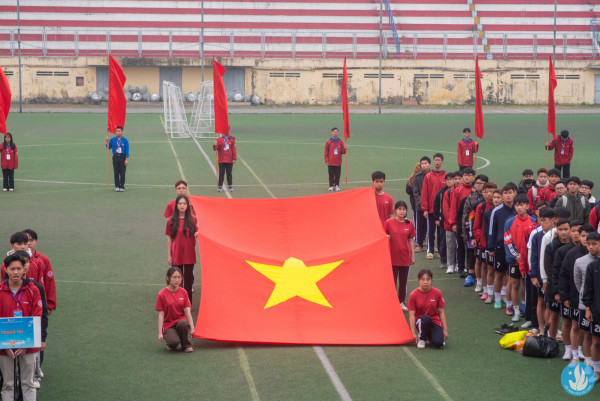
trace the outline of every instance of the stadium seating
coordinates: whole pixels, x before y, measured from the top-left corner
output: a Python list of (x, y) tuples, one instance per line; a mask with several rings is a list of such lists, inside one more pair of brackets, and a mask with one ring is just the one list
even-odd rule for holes
[[(334, 0), (313, 2), (285, 0), (262, 1), (244, 0), (204, 1), (204, 53), (206, 57), (291, 58), (377, 58), (379, 54), (380, 0)], [(21, 49), (24, 56), (102, 56), (111, 53), (116, 56), (139, 57), (199, 57), (201, 13), (198, 1), (180, 0), (80, 0), (76, 2), (65, 0), (21, 0)], [(545, 57), (553, 51), (553, 32), (554, 0), (389, 0), (400, 42), (400, 55), (396, 50), (387, 15), (383, 17), (383, 56), (389, 58), (447, 59), (468, 59), (479, 53), (493, 59), (532, 59)], [(590, 29), (590, 19), (600, 18), (600, 0), (559, 0), (556, 45), (557, 59), (593, 59), (597, 52)], [(17, 55), (16, 5), (14, 1), (0, 0), (0, 56)]]

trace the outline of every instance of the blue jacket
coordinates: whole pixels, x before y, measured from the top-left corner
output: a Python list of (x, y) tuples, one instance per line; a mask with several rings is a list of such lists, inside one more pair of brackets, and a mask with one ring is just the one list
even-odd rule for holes
[(510, 208), (503, 204), (493, 209), (490, 219), (490, 224), (488, 240), (486, 247), (487, 250), (492, 251), (500, 250), (504, 251), (504, 225), (509, 218), (516, 215), (516, 211), (514, 205)]

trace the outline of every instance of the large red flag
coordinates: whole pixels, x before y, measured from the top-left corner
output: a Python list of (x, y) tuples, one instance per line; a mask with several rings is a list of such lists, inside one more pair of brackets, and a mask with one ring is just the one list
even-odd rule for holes
[(8, 116), (10, 110), (11, 102), (11, 90), (7, 79), (1, 67), (0, 70), (0, 131), (6, 136), (7, 132), (6, 120)]
[(484, 134), (484, 124), (482, 108), (482, 102), (483, 98), (481, 80), (482, 75), (479, 68), (478, 63), (478, 56), (476, 56), (475, 79), (476, 94), (475, 109), (475, 134), (479, 139), (483, 138)]
[[(267, 343), (338, 344), (395, 344), (412, 342), (413, 339), (399, 304), (393, 279), (388, 238), (382, 230), (373, 198), (373, 188), (364, 188), (328, 195), (282, 199), (227, 199), (190, 196), (201, 225), (198, 238), (202, 267), (202, 294), (194, 337), (216, 340)], [(332, 224), (331, 203), (336, 203), (336, 218)], [(216, 210), (236, 210), (236, 213), (215, 213)]]
[(347, 140), (350, 136), (350, 124), (349, 119), (348, 100), (347, 87), (348, 79), (346, 61), (346, 57), (344, 60), (344, 65), (342, 85), (341, 93), (342, 97), (343, 118), (344, 126), (344, 139)]
[(125, 123), (127, 101), (124, 92), (124, 87), (126, 78), (122, 67), (112, 55), (109, 55), (109, 90), (108, 113), (108, 131), (115, 134), (115, 128), (118, 126), (124, 127)]
[(551, 57), (549, 57), (549, 81), (548, 104), (548, 133), (552, 134), (554, 139), (556, 136), (556, 119), (555, 110), (554, 91), (557, 86), (557, 81), (556, 76)]
[(226, 71), (226, 69), (216, 61), (213, 56), (213, 77), (214, 101), (215, 134), (229, 135), (228, 109), (226, 92), (223, 80), (223, 76)]

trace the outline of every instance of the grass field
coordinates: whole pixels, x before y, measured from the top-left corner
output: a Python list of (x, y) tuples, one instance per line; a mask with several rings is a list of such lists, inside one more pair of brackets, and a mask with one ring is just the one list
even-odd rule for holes
[[(40, 235), (38, 249), (50, 257), (57, 277), (58, 309), (51, 317), (39, 400), (146, 400), (179, 399), (227, 400), (332, 400), (341, 399), (312, 346), (278, 346), (224, 343), (194, 339), (194, 354), (170, 353), (156, 339), (157, 314), (154, 310), (157, 292), (163, 287), (167, 256), (163, 214), (166, 203), (174, 198), (173, 183), (183, 175), (190, 184), (191, 195), (218, 196), (212, 168), (191, 139), (170, 140), (162, 131), (158, 115), (129, 115), (125, 132), (132, 146), (125, 193), (114, 193), (110, 168), (110, 192), (106, 192), (105, 114), (11, 114), (7, 122), (19, 149), (20, 167), (16, 172), (16, 192), (0, 194), (3, 214), (0, 237), (8, 250), (10, 233), (30, 227)], [(559, 381), (564, 361), (526, 358), (498, 347), (499, 336), (491, 330), (510, 319), (481, 302), (471, 289), (464, 289), (458, 276), (447, 276), (438, 268), (439, 260), (427, 261), (420, 253), (410, 275), (409, 291), (416, 287), (416, 270), (425, 267), (434, 269), (434, 283), (445, 295), (450, 337), (445, 350), (418, 350), (413, 346), (328, 346), (322, 348), (352, 400), (446, 400), (567, 399)], [(265, 115), (237, 114), (230, 117), (233, 136), (237, 136), (239, 161), (234, 168), (235, 197), (270, 197), (292, 197), (327, 193), (327, 173), (323, 161), (323, 147), (332, 126), (341, 126), (341, 115)], [(445, 170), (456, 170), (456, 145), (463, 127), (472, 125), (472, 115), (446, 114), (353, 115), (349, 157), (350, 189), (370, 185), (370, 173), (379, 168), (387, 173), (386, 191), (396, 199), (407, 199), (403, 188), (418, 158), (441, 150), (446, 155)], [(486, 116), (486, 134), (481, 143), (478, 165), (497, 184), (519, 180), (522, 169), (545, 166), (545, 115), (497, 114)], [(558, 128), (569, 128), (576, 144), (572, 174), (599, 182), (597, 166), (599, 144), (597, 115), (558, 115)], [(200, 140), (200, 145), (215, 163), (210, 140)], [(200, 269), (197, 265), (196, 294), (201, 294)], [(597, 399), (600, 390), (596, 389), (582, 399)], [(193, 306), (194, 319), (198, 309), (198, 295)]]

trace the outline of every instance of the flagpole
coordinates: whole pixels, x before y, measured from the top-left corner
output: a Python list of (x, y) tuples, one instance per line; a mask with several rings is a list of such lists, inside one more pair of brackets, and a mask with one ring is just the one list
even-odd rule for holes
[(107, 153), (106, 162), (106, 192), (110, 191), (109, 190), (109, 150), (107, 146), (106, 155)]
[[(345, 163), (346, 177), (346, 192), (348, 189), (348, 150), (347, 148), (346, 153)], [(345, 144), (347, 147), (347, 144), (349, 140), (349, 139), (350, 138), (346, 139), (346, 144)]]
[[(215, 157), (216, 175), (217, 193), (219, 189), (218, 181), (219, 177), (219, 173), (218, 171), (219, 167), (218, 162), (218, 154), (217, 145), (215, 145)], [(217, 133), (215, 129), (215, 143), (217, 143)]]

